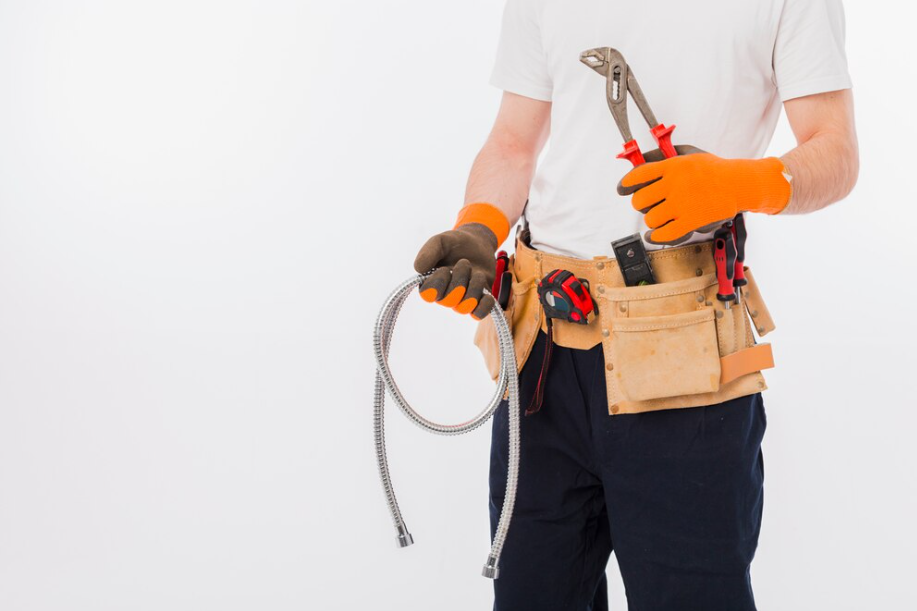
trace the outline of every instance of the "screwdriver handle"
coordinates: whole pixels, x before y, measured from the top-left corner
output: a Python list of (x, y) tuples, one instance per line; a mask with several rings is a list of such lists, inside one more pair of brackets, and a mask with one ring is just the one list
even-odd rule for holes
[(745, 224), (744, 216), (741, 212), (735, 218), (732, 224), (732, 231), (736, 249), (736, 259), (733, 285), (738, 289), (747, 285), (744, 268), (745, 254), (745, 245), (747, 237), (747, 232)]
[(675, 128), (674, 125), (667, 127), (661, 123), (651, 128), (651, 132), (665, 158), (669, 158), (676, 157), (678, 154), (671, 140), (672, 134)]
[(736, 299), (734, 285), (733, 285), (737, 254), (731, 228), (724, 227), (717, 230), (714, 236), (714, 256), (718, 286), (717, 300), (728, 304)]
[(635, 139), (625, 143), (623, 152), (617, 155), (617, 158), (628, 160), (635, 167), (642, 165), (646, 162), (636, 140)]

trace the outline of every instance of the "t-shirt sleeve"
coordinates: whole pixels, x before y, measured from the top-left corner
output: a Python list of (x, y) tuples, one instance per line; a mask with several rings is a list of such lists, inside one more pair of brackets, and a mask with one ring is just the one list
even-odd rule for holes
[(504, 11), (501, 31), (495, 64), (490, 79), (490, 84), (502, 90), (542, 101), (551, 101), (553, 86), (548, 70), (547, 61), (542, 42), (541, 29), (541, 3), (537, 0), (507, 0)]
[(848, 69), (845, 48), (845, 17), (841, 0), (785, 0), (778, 28), (773, 57), (774, 77), (782, 101), (815, 94), (852, 88), (852, 84)]

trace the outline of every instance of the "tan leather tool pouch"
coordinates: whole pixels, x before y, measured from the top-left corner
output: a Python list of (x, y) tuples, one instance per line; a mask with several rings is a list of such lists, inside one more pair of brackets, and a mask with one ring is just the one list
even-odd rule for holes
[[(506, 316), (512, 330), (518, 370), (522, 369), (530, 354), (539, 330), (544, 330), (544, 315), (537, 296), (537, 284), (543, 274), (553, 269), (567, 269), (588, 282), (600, 311), (586, 326), (558, 321), (555, 325), (555, 343), (564, 347), (587, 350), (600, 343), (603, 347), (609, 414), (623, 414), (715, 404), (761, 391), (766, 387), (761, 371), (774, 366), (770, 344), (755, 344), (754, 331), (761, 337), (775, 328), (753, 276), (746, 268), (748, 284), (742, 291), (744, 303), (727, 309), (716, 297), (717, 287), (711, 244), (707, 243), (651, 252), (650, 259), (660, 283), (626, 288), (615, 260), (602, 257), (587, 261), (537, 251), (517, 241), (516, 254), (509, 260), (514, 279)], [(484, 356), (491, 378), (497, 379), (500, 367), (499, 345), (493, 322), (489, 316), (479, 324), (474, 340)]]
[(708, 290), (716, 285), (715, 275), (705, 275), (698, 277), (647, 286), (614, 288), (605, 291), (605, 307), (610, 308), (610, 335), (605, 339), (606, 359), (612, 368), (610, 395), (612, 403), (642, 401), (670, 397), (717, 392), (720, 384), (720, 349), (718, 341), (717, 310), (706, 305)]
[(647, 286), (606, 289), (603, 302), (611, 331), (603, 337), (610, 413), (631, 413), (714, 404), (763, 390), (766, 386), (761, 371), (774, 366), (770, 344), (756, 344), (750, 323), (752, 311), (761, 322), (761, 336), (773, 329), (773, 324), (753, 277), (747, 272), (749, 283), (742, 293), (746, 303), (726, 309), (716, 297), (718, 287), (714, 273), (708, 272), (694, 277)]

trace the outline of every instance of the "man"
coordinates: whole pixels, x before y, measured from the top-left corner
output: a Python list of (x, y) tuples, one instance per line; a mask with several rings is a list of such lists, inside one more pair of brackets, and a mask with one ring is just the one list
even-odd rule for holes
[[(840, 0), (707, 0), (703, 2), (571, 2), (567, 0), (508, 0), (492, 84), (505, 91), (494, 128), (473, 165), (457, 226), (428, 240), (414, 262), (418, 272), (436, 271), (421, 285), (421, 296), (481, 320), (494, 304), (484, 292), (494, 280), (494, 254), (524, 212), (527, 227), (517, 244), (510, 316), (521, 370), (522, 446), (519, 494), (495, 589), (495, 610), (606, 610), (605, 566), (614, 550), (632, 611), (744, 611), (756, 609), (748, 576), (759, 533), (763, 496), (763, 467), (760, 446), (766, 423), (761, 394), (766, 355), (751, 333), (769, 330), (758, 307), (717, 302), (710, 230), (745, 212), (758, 217), (814, 212), (847, 196), (857, 179), (858, 161), (852, 99), (844, 49), (844, 17)], [(623, 53), (659, 119), (676, 124), (675, 143), (694, 146), (667, 160), (657, 150), (647, 154), (648, 164), (633, 169), (613, 156), (621, 142), (604, 98), (604, 82), (578, 60), (584, 50), (611, 46)], [(541, 276), (555, 267), (569, 269), (588, 282), (600, 311), (586, 326), (556, 320), (550, 360), (545, 366), (546, 322), (532, 290)], [(625, 287), (610, 242), (643, 231), (657, 284)], [(491, 518), (494, 526), (503, 500), (506, 470), (505, 409), (494, 420), (491, 472)], [(799, 145), (781, 157), (762, 159), (783, 104)], [(631, 112), (635, 136), (645, 151), (654, 145), (638, 114)], [(742, 295), (749, 300), (761, 300), (751, 284)], [(536, 163), (550, 135), (552, 142), (536, 172)]]

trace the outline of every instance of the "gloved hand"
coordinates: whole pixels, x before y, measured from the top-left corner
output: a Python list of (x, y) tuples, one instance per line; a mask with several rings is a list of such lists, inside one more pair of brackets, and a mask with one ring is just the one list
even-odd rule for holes
[(496, 207), (486, 203), (470, 204), (462, 209), (454, 229), (434, 236), (427, 241), (416, 256), (414, 267), (419, 274), (436, 269), (419, 287), (421, 297), (428, 302), (436, 302), (463, 314), (469, 314), (478, 321), (489, 314), (494, 304), (494, 297), (484, 294), (485, 289), (491, 289), (496, 275), (495, 251), (509, 234), (510, 225), (505, 215)]
[(682, 154), (682, 148), (678, 157), (659, 160), (662, 154), (646, 153), (647, 163), (631, 170), (618, 184), (617, 191), (622, 196), (633, 194), (632, 204), (635, 209), (645, 214), (645, 223), (652, 230), (645, 235), (648, 242), (659, 244), (676, 244), (684, 241), (695, 231), (708, 231), (733, 218), (741, 212), (760, 212), (775, 215), (783, 210), (790, 201), (791, 187), (782, 162), (777, 157), (756, 160), (736, 159), (724, 159), (691, 147), (685, 147), (694, 154)]

